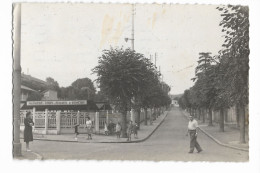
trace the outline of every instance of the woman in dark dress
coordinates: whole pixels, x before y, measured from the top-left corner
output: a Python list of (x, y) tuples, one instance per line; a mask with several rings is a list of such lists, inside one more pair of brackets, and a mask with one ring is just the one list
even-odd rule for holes
[(29, 146), (29, 142), (32, 141), (33, 141), (32, 127), (34, 124), (34, 123), (31, 116), (31, 112), (27, 112), (26, 114), (26, 118), (24, 120), (25, 129), (24, 130), (24, 142), (26, 142), (26, 151), (30, 151)]

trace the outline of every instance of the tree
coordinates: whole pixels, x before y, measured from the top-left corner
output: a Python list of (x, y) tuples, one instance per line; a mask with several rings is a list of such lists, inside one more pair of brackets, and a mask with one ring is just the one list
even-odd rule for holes
[(146, 72), (149, 68), (148, 59), (143, 56), (143, 54), (137, 53), (130, 49), (115, 49), (111, 48), (110, 50), (104, 50), (102, 55), (99, 59), (98, 64), (92, 71), (97, 74), (98, 78), (97, 77), (97, 82), (100, 88), (119, 109), (122, 114), (122, 133), (123, 137), (126, 137), (126, 119), (127, 111), (132, 107), (131, 99), (138, 96), (138, 94), (146, 84), (146, 80), (145, 80), (147, 72)]
[(62, 99), (79, 100), (83, 100), (81, 99), (88, 100), (94, 100), (95, 96), (95, 90), (96, 92), (93, 82), (88, 78), (81, 78), (83, 79), (78, 79), (71, 84), (71, 86), (65, 87), (61, 87), (60, 90), (60, 98)]
[(57, 91), (57, 94), (60, 99), (61, 93), (61, 92), (58, 82), (56, 81), (51, 77), (47, 77), (46, 79), (47, 85), (47, 89), (51, 89), (52, 90)]
[(199, 99), (197, 100), (199, 109), (202, 109), (203, 122), (205, 122), (205, 111), (209, 113), (209, 126), (212, 126), (212, 109), (214, 106), (214, 102), (216, 95), (216, 91), (215, 87), (216, 87), (215, 81), (216, 73), (216, 65), (220, 63), (216, 60), (216, 56), (211, 56), (211, 52), (200, 52), (199, 55), (198, 66), (196, 67), (195, 74), (196, 77), (192, 79), (193, 81), (197, 80), (195, 84), (195, 89), (197, 89), (197, 96)]
[(72, 87), (74, 88), (77, 100), (78, 99), (83, 99), (94, 100), (96, 90), (92, 81), (90, 80), (92, 79), (86, 78), (81, 78), (83, 79), (78, 79), (71, 84)]
[(53, 79), (54, 78), (48, 77), (46, 79), (48, 89), (51, 89), (57, 91), (59, 90), (59, 86), (58, 82)]
[(33, 92), (28, 96), (27, 101), (40, 101), (42, 99), (43, 95), (41, 93), (37, 92)]
[(95, 101), (97, 102), (101, 102), (108, 101), (108, 97), (107, 94), (106, 96), (104, 92), (100, 90), (100, 92), (99, 90), (95, 96)]
[(245, 144), (245, 108), (248, 103), (248, 78), (249, 64), (248, 66), (249, 58), (249, 11), (247, 6), (235, 6), (230, 5), (226, 6), (217, 7), (218, 10), (222, 12), (221, 16), (223, 17), (220, 26), (223, 26), (222, 32), (225, 33), (225, 42), (222, 47), (224, 48), (221, 52), (220, 57), (222, 61), (222, 65), (226, 67), (225, 72), (223, 76), (224, 81), (228, 84), (225, 93), (228, 97), (228, 101), (229, 105), (236, 105), (239, 111), (238, 111), (240, 122), (240, 142)]

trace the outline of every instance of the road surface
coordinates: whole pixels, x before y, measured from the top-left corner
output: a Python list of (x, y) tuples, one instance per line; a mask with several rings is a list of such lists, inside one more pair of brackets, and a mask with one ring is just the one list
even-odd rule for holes
[[(34, 141), (31, 145), (31, 150), (43, 155), (44, 159), (58, 159), (93, 160), (136, 160), (159, 161), (229, 161), (227, 162), (234, 161), (235, 162), (248, 161), (248, 152), (233, 149), (224, 147), (217, 144), (204, 134), (201, 131), (198, 136), (198, 141), (203, 149), (203, 153), (197, 153), (189, 154), (189, 137), (185, 136), (187, 127), (188, 120), (184, 116), (179, 109), (175, 108), (170, 111), (162, 124), (149, 139), (143, 142), (139, 143), (86, 143), (39, 141)], [(23, 143), (23, 150), (25, 146)]]

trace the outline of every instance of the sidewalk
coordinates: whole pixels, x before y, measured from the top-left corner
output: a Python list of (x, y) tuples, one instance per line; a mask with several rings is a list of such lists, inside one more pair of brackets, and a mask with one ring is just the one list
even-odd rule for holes
[(17, 160), (41, 160), (44, 158), (39, 154), (37, 153), (32, 151), (28, 152), (27, 152), (23, 150), (22, 151), (22, 155), (19, 157), (15, 157), (12, 159)]
[[(208, 126), (208, 123), (202, 123), (202, 121), (200, 120), (196, 120), (198, 121), (200, 130), (213, 140), (220, 145), (227, 147), (244, 151), (249, 151), (249, 145), (248, 141), (249, 141), (248, 133), (246, 133), (246, 142), (247, 143), (243, 144), (239, 142), (240, 132), (237, 128), (231, 125), (225, 125), (224, 130), (224, 132), (220, 132), (219, 130), (219, 126), (217, 123), (213, 123), (213, 126)], [(181, 111), (188, 119), (189, 114), (188, 112), (182, 111)]]
[(71, 142), (90, 143), (134, 143), (141, 142), (149, 138), (160, 125), (163, 121), (167, 115), (168, 111), (166, 111), (158, 117), (153, 123), (151, 126), (149, 121), (147, 126), (146, 126), (142, 123), (141, 122), (140, 129), (138, 132), (138, 138), (134, 138), (134, 135), (132, 135), (132, 141), (127, 141), (126, 142), (127, 138), (123, 138), (117, 139), (116, 135), (109, 136), (92, 134), (92, 140), (87, 140), (87, 134), (80, 134), (79, 133), (77, 141), (75, 138), (75, 134), (70, 134), (52, 135), (48, 135), (34, 134), (34, 140), (50, 141), (63, 142)]

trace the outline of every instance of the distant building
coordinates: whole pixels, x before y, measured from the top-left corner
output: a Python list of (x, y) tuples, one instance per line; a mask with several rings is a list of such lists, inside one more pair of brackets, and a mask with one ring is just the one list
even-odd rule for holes
[(35, 90), (26, 86), (22, 85), (21, 86), (21, 101), (27, 101), (27, 100), (29, 96), (32, 92), (39, 92)]
[(58, 100), (57, 93), (57, 91), (50, 89), (48, 89), (48, 83), (40, 79), (22, 73), (21, 76), (21, 100), (22, 102), (27, 101), (30, 95), (35, 92), (40, 94), (43, 95), (42, 99), (40, 100)]
[(179, 107), (178, 101), (178, 97), (179, 99), (182, 95), (183, 94), (179, 94), (175, 95), (170, 95), (171, 101), (172, 99), (171, 105), (175, 107)]
[(57, 93), (57, 91), (49, 89), (42, 92), (43, 93), (43, 97), (42, 100), (58, 100)]
[(172, 105), (175, 107), (179, 107), (178, 101), (176, 100), (172, 100)]

